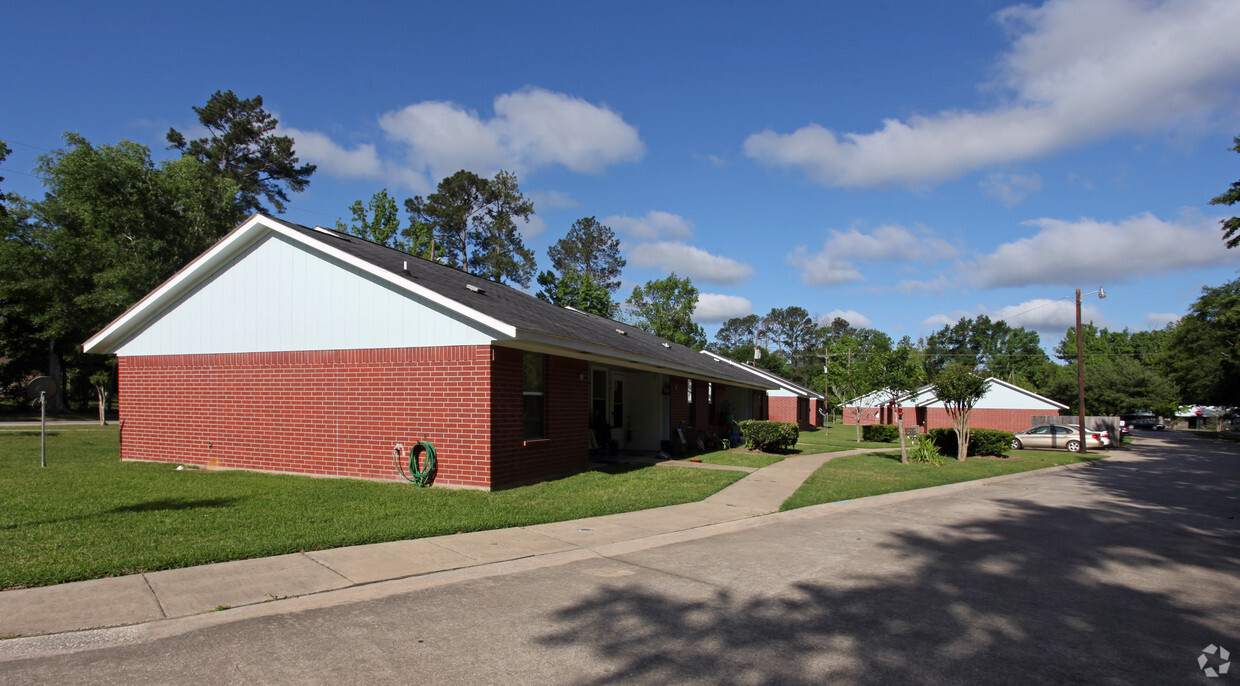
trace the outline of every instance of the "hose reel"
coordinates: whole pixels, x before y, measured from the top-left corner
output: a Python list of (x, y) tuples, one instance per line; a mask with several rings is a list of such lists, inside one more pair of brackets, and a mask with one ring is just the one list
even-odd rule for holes
[[(430, 484), (433, 480), (437, 465), (435, 448), (427, 441), (423, 440), (418, 442), (409, 453), (407, 471), (405, 466), (402, 454), (404, 450), (403, 444), (398, 443), (393, 447), (394, 464), (402, 477), (420, 487), (424, 487)], [(425, 452), (425, 458), (420, 469), (419, 467), (419, 457)]]

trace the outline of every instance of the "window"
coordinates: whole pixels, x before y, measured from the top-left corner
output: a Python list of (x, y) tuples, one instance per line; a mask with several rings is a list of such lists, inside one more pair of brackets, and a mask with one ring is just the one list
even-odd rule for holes
[(540, 354), (525, 352), (523, 356), (523, 393), (524, 415), (524, 438), (528, 440), (545, 438), (545, 356)]
[(611, 426), (615, 428), (624, 426), (624, 402), (623, 379), (619, 378), (613, 378), (612, 383), (612, 421)]
[(694, 383), (693, 379), (687, 379), (687, 390), (688, 410), (689, 426), (695, 426), (696, 422), (696, 405), (694, 395)]
[(716, 410), (714, 394), (714, 383), (708, 383), (707, 389), (708, 407), (707, 425), (713, 425), (716, 423)]

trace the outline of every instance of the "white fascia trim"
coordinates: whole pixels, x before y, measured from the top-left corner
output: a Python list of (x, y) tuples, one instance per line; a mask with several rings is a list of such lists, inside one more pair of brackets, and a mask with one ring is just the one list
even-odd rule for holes
[(998, 384), (1004, 387), (1048, 404), (1059, 409), (1068, 409), (1068, 406), (1036, 393), (999, 379), (994, 377), (988, 377), (987, 382), (994, 384)]
[(735, 379), (716, 376), (701, 368), (691, 368), (668, 361), (625, 352), (603, 346), (582, 341), (561, 338), (539, 333), (521, 330), (515, 339), (503, 341), (501, 345), (520, 349), (574, 357), (600, 363), (666, 374), (680, 375), (723, 383), (730, 386), (742, 386), (757, 390), (773, 390), (776, 386), (756, 381), (751, 384), (745, 384)]
[(269, 233), (276, 233), (320, 253), (328, 255), (424, 299), (429, 300), (495, 331), (501, 337), (516, 337), (516, 328), (448, 299), (425, 288), (336, 249), (323, 242), (311, 239), (277, 222), (263, 222), (268, 217), (255, 215), (224, 236), (211, 248), (193, 260), (153, 291), (144, 297), (83, 344), (83, 351), (93, 353), (113, 353), (122, 341), (149, 316), (160, 311), (165, 304), (174, 301), (196, 284), (202, 275), (208, 274), (237, 255)]
[(704, 350), (700, 352), (720, 362), (726, 363), (743, 370), (750, 374), (754, 375), (776, 384), (784, 390), (797, 396), (803, 396), (821, 400), (825, 398), (823, 395), (811, 390), (792, 383), (766, 371), (758, 368), (743, 364), (729, 358), (724, 357), (709, 351)]

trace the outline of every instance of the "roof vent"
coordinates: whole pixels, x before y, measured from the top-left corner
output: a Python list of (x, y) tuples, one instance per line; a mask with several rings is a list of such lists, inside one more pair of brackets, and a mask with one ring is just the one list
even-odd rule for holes
[(471, 284), (466, 284), (466, 288), (471, 291), (480, 294), (484, 294), (486, 293), (485, 289), (475, 285)]
[(614, 329), (618, 334), (623, 335), (627, 335), (626, 331), (622, 329), (618, 328)]

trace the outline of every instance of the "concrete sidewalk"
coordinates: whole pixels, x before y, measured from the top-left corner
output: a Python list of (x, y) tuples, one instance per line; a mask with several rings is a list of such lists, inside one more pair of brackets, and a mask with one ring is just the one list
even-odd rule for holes
[(886, 452), (890, 448), (857, 450), (792, 457), (760, 469), (701, 502), (557, 523), (350, 547), (215, 564), (35, 588), (0, 592), (0, 637), (29, 636), (139, 624), (393, 580), (576, 551), (628, 542), (660, 545), (654, 539), (777, 512), (782, 503), (817, 469), (834, 457), (867, 452)]

